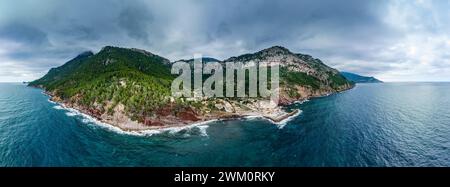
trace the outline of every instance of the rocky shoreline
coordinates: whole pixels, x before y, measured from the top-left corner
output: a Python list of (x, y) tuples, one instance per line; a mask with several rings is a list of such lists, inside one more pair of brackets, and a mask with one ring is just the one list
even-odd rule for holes
[[(290, 112), (287, 112), (282, 109), (282, 106), (278, 106), (270, 111), (236, 111), (232, 113), (216, 113), (203, 116), (196, 116), (195, 119), (188, 118), (182, 119), (171, 116), (158, 121), (158, 123), (153, 122), (151, 126), (145, 123), (147, 122), (141, 123), (129, 119), (126, 115), (116, 114), (112, 116), (103, 114), (92, 108), (86, 108), (64, 100), (52, 93), (45, 91), (45, 89), (38, 87), (44, 90), (43, 93), (49, 96), (51, 101), (60, 105), (65, 108), (72, 109), (91, 117), (101, 122), (120, 129), (121, 130), (127, 132), (137, 132), (151, 130), (162, 130), (170, 128), (179, 128), (220, 120), (231, 120), (242, 119), (248, 117), (257, 117), (264, 118), (276, 124), (281, 122), (297, 114), (301, 111), (297, 109)], [(336, 92), (326, 93), (306, 97), (299, 100), (292, 100), (291, 97), (289, 101), (285, 100), (282, 104), (284, 106), (292, 104), (296, 102), (318, 97), (322, 97), (348, 90), (354, 88), (353, 87), (345, 88)]]
[(115, 121), (108, 120), (101, 117), (102, 115), (94, 111), (96, 110), (85, 109), (66, 102), (62, 102), (46, 92), (43, 93), (47, 95), (51, 98), (49, 100), (63, 107), (63, 108), (75, 110), (80, 113), (88, 116), (100, 122), (111, 126), (116, 127), (123, 131), (128, 132), (135, 132), (151, 130), (162, 130), (170, 128), (180, 128), (190, 126), (197, 124), (201, 124), (215, 121), (232, 120), (244, 119), (248, 117), (257, 117), (266, 119), (274, 123), (279, 123), (288, 118), (297, 114), (301, 111), (297, 109), (291, 112), (287, 112), (282, 114), (278, 116), (269, 116), (258, 113), (251, 112), (236, 114), (238, 113), (230, 114), (226, 114), (214, 116), (207, 116), (202, 119), (194, 121), (187, 121), (177, 120), (171, 121), (171, 125), (156, 125), (152, 126), (146, 125), (142, 123), (131, 121), (125, 124), (119, 124)]

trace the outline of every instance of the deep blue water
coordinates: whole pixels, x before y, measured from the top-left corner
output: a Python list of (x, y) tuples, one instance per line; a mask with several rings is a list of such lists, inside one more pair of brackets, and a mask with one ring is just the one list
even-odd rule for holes
[(312, 100), (292, 107), (301, 109), (303, 113), (291, 121), (282, 129), (262, 119), (226, 121), (210, 123), (205, 135), (199, 127), (173, 132), (167, 132), (144, 137), (120, 134), (95, 124), (82, 117), (58, 108), (55, 104), (48, 102), (48, 97), (42, 94), (41, 90), (27, 87), (21, 84), (0, 84), (0, 166), (450, 166), (450, 83), (388, 83), (384, 84), (360, 84), (355, 88), (346, 92)]

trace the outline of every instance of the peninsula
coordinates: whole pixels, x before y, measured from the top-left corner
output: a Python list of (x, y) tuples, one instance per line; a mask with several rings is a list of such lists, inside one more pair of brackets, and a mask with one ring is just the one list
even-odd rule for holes
[(51, 100), (89, 115), (97, 119), (126, 131), (137, 131), (189, 125), (195, 123), (218, 119), (239, 118), (249, 116), (258, 116), (267, 118), (276, 123), (300, 112), (297, 110), (289, 112), (284, 110), (283, 106), (288, 105), (294, 102), (327, 95), (351, 89), (355, 84), (348, 80), (338, 71), (325, 65), (322, 61), (311, 56), (292, 52), (282, 46), (275, 46), (254, 53), (237, 56), (222, 61), (210, 58), (205, 63), (212, 61), (221, 63), (230, 62), (238, 62), (247, 63), (251, 61), (264, 62), (280, 62), (280, 85), (278, 106), (272, 106), (257, 98), (219, 98), (197, 99), (173, 98), (170, 91), (171, 83), (175, 77), (171, 72), (171, 65), (174, 63), (165, 58), (141, 49), (106, 46), (99, 53), (84, 52), (61, 66), (50, 70), (44, 77), (29, 83), (29, 86), (42, 88), (50, 96)]

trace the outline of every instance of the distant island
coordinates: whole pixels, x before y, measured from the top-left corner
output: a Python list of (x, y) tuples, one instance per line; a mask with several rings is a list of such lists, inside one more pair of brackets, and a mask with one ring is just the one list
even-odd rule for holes
[(368, 77), (359, 75), (354, 73), (346, 72), (341, 72), (342, 75), (347, 79), (355, 83), (382, 83), (384, 82), (377, 79), (374, 77)]
[(237, 56), (222, 61), (212, 58), (205, 58), (205, 62), (216, 62), (223, 63), (232, 61), (246, 63), (251, 61), (264, 62), (280, 62), (280, 89), (279, 106), (269, 107), (257, 98), (221, 98), (192, 100), (172, 97), (170, 88), (175, 76), (171, 74), (171, 65), (174, 63), (165, 58), (143, 50), (106, 46), (99, 53), (85, 52), (61, 66), (50, 70), (44, 77), (29, 83), (30, 86), (44, 89), (47, 94), (51, 96), (51, 100), (57, 102), (66, 107), (72, 108), (94, 117), (101, 121), (115, 126), (127, 131), (137, 131), (187, 125), (200, 122), (219, 119), (238, 118), (248, 116), (261, 116), (276, 122), (280, 121), (296, 113), (296, 111), (286, 112), (282, 107), (308, 98), (323, 96), (353, 88), (354, 83), (345, 78), (338, 70), (329, 67), (320, 60), (307, 55), (292, 52), (282, 46), (275, 46), (254, 53)]

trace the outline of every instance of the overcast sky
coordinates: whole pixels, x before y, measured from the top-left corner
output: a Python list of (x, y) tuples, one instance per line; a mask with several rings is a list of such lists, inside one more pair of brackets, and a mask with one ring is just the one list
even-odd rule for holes
[(201, 53), (206, 56), (222, 59), (241, 54), (260, 50), (275, 45), (281, 45), (294, 52), (305, 53), (321, 59), (327, 64), (342, 71), (348, 71), (377, 77), (385, 81), (450, 81), (450, 1), (412, 0), (331, 0), (327, 1), (307, 0), (178, 0), (145, 1), (141, 0), (105, 0), (99, 1), (83, 0), (0, 0), (0, 81), (4, 82), (33, 80), (42, 76), (52, 67), (61, 65), (83, 51), (90, 50), (97, 52), (105, 45), (141, 48), (173, 60), (192, 57), (194, 53)]

